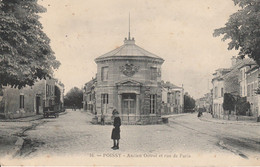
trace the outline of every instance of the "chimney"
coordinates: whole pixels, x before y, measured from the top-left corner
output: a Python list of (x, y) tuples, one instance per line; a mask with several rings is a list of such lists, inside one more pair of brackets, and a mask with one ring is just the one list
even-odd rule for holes
[(124, 43), (125, 44), (135, 44), (135, 39), (134, 38), (130, 39), (125, 38)]

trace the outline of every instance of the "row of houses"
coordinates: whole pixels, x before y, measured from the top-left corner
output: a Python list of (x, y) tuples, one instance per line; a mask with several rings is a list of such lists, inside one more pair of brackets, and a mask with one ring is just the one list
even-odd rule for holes
[(48, 109), (53, 110), (62, 110), (64, 106), (64, 85), (56, 79), (47, 79), (43, 80), (39, 80), (32, 86), (27, 86), (21, 89), (13, 88), (9, 86), (3, 86), (0, 90), (0, 117), (10, 119), (31, 116), (41, 114), (43, 114), (43, 111)]
[(235, 115), (239, 114), (235, 110), (231, 112), (229, 111), (224, 111), (223, 107), (224, 97), (224, 93), (228, 93), (237, 99), (241, 99), (242, 98), (250, 104), (250, 108), (242, 114), (246, 116), (251, 116), (252, 119), (256, 119), (259, 117), (260, 113), (259, 109), (260, 105), (260, 95), (256, 93), (259, 85), (259, 81), (260, 71), (259, 66), (252, 59), (246, 58), (242, 59), (238, 57), (233, 56), (231, 60), (232, 64), (230, 68), (223, 68), (217, 69), (213, 75), (212, 83), (213, 87), (212, 92), (212, 113), (214, 117), (219, 118), (230, 118), (230, 115)]
[(161, 57), (147, 51), (135, 44), (135, 40), (129, 36), (128, 39), (126, 37), (123, 45), (95, 59), (97, 66), (97, 73), (95, 78), (85, 84), (84, 88), (83, 103), (83, 107), (85, 111), (89, 111), (98, 115), (112, 115), (112, 111), (116, 109), (119, 111), (122, 122), (132, 122), (130, 123), (143, 122), (150, 123), (157, 122), (161, 115), (166, 114), (183, 112), (183, 88), (174, 85), (168, 82), (164, 83), (161, 79), (161, 67), (164, 61)]

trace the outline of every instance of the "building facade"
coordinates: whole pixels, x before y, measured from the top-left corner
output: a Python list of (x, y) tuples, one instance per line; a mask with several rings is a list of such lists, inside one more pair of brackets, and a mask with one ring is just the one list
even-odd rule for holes
[(86, 83), (84, 87), (83, 98), (83, 110), (86, 111), (90, 112), (94, 114), (96, 113), (96, 94), (95, 87), (96, 89), (97, 79), (95, 78), (93, 79), (87, 83)]
[(258, 88), (259, 78), (260, 70), (259, 72), (259, 68), (256, 64), (255, 66), (251, 66), (251, 68), (247, 70), (246, 74), (247, 88), (247, 100), (250, 104), (250, 110), (247, 114), (250, 116), (255, 116), (255, 117), (259, 116), (259, 111), (260, 95), (255, 93)]
[(258, 67), (255, 62), (251, 59), (247, 58), (243, 59), (232, 57), (232, 65), (230, 69), (226, 69), (223, 74), (223, 69), (216, 70), (216, 72), (212, 75), (214, 76), (212, 80), (213, 88), (213, 116), (219, 118), (230, 119), (230, 115), (237, 115), (236, 109), (233, 111), (224, 111), (223, 107), (224, 93), (228, 93), (232, 95), (236, 100), (243, 98), (250, 103), (250, 109), (246, 115), (251, 116), (257, 117), (259, 114), (258, 109), (259, 104), (259, 100), (260, 100), (258, 96), (255, 92), (258, 87), (259, 76)]
[(211, 93), (207, 93), (202, 97), (196, 100), (196, 108), (198, 109), (202, 109), (207, 112), (212, 113), (213, 101), (213, 89), (209, 92)]
[(162, 102), (161, 113), (164, 114), (176, 114), (183, 113), (184, 107), (184, 91), (183, 87), (179, 87), (169, 82), (164, 83), (163, 80), (161, 84), (162, 94)]
[(0, 113), (1, 117), (6, 118), (16, 118), (30, 116), (40, 114), (42, 114), (44, 109), (52, 107), (55, 105), (55, 87), (57, 90), (57, 85), (59, 85), (60, 98), (59, 103), (60, 107), (56, 106), (59, 108), (63, 106), (63, 96), (64, 88), (63, 84), (59, 83), (57, 83), (57, 80), (53, 79), (48, 79), (44, 80), (41, 80), (37, 82), (32, 86), (27, 86), (21, 89), (14, 88), (8, 87), (10, 86), (3, 87), (2, 91), (2, 95), (0, 99)]
[(213, 98), (212, 114), (215, 118), (216, 117), (220, 118), (224, 113), (223, 107), (224, 93), (224, 81), (223, 76), (229, 72), (230, 72), (230, 69), (218, 69), (213, 75), (212, 83), (213, 87), (213, 91), (212, 100)]
[[(136, 45), (134, 39), (129, 37), (124, 40), (124, 45), (121, 46), (95, 59), (97, 66), (97, 72), (95, 84), (89, 83), (85, 84), (84, 99), (85, 110), (90, 110), (86, 105), (95, 104), (95, 109), (92, 110), (99, 115), (103, 114), (108, 116), (112, 115), (112, 111), (116, 109), (118, 110), (122, 121), (131, 123), (144, 122), (149, 123), (158, 121), (158, 118), (161, 114), (162, 93), (161, 86), (161, 67), (164, 61), (163, 59), (151, 53)], [(92, 94), (95, 98), (91, 100), (87, 98)]]

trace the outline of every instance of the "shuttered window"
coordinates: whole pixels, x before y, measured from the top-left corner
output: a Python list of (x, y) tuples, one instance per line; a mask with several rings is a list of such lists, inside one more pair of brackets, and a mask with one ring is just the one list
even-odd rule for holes
[(154, 94), (150, 95), (150, 112), (151, 114), (155, 114), (156, 112), (156, 96), (157, 95)]
[(23, 109), (24, 107), (24, 95), (20, 95), (20, 108)]

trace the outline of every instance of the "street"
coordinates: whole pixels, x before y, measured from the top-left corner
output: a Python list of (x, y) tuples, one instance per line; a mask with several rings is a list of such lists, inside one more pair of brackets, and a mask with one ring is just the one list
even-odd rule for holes
[(126, 153), (135, 153), (134, 157), (138, 153), (170, 153), (168, 154), (181, 153), (186, 154), (190, 153), (213, 154), (219, 155), (224, 154), (241, 157), (246, 159), (251, 158), (259, 158), (260, 148), (260, 125), (255, 126), (231, 124), (217, 124), (213, 122), (205, 121), (198, 119), (196, 114), (181, 115), (170, 119), (168, 124), (156, 125), (121, 125), (121, 132), (120, 149), (115, 151), (110, 148), (112, 145), (111, 135), (112, 125), (92, 125), (90, 122), (93, 116), (88, 113), (79, 110), (75, 111), (68, 110), (66, 114), (56, 118), (48, 118), (41, 120), (42, 123), (32, 129), (25, 132), (24, 134), (26, 137), (23, 148), (20, 153), (21, 157), (30, 158), (41, 156), (88, 155), (91, 153), (103, 153), (107, 152)]

